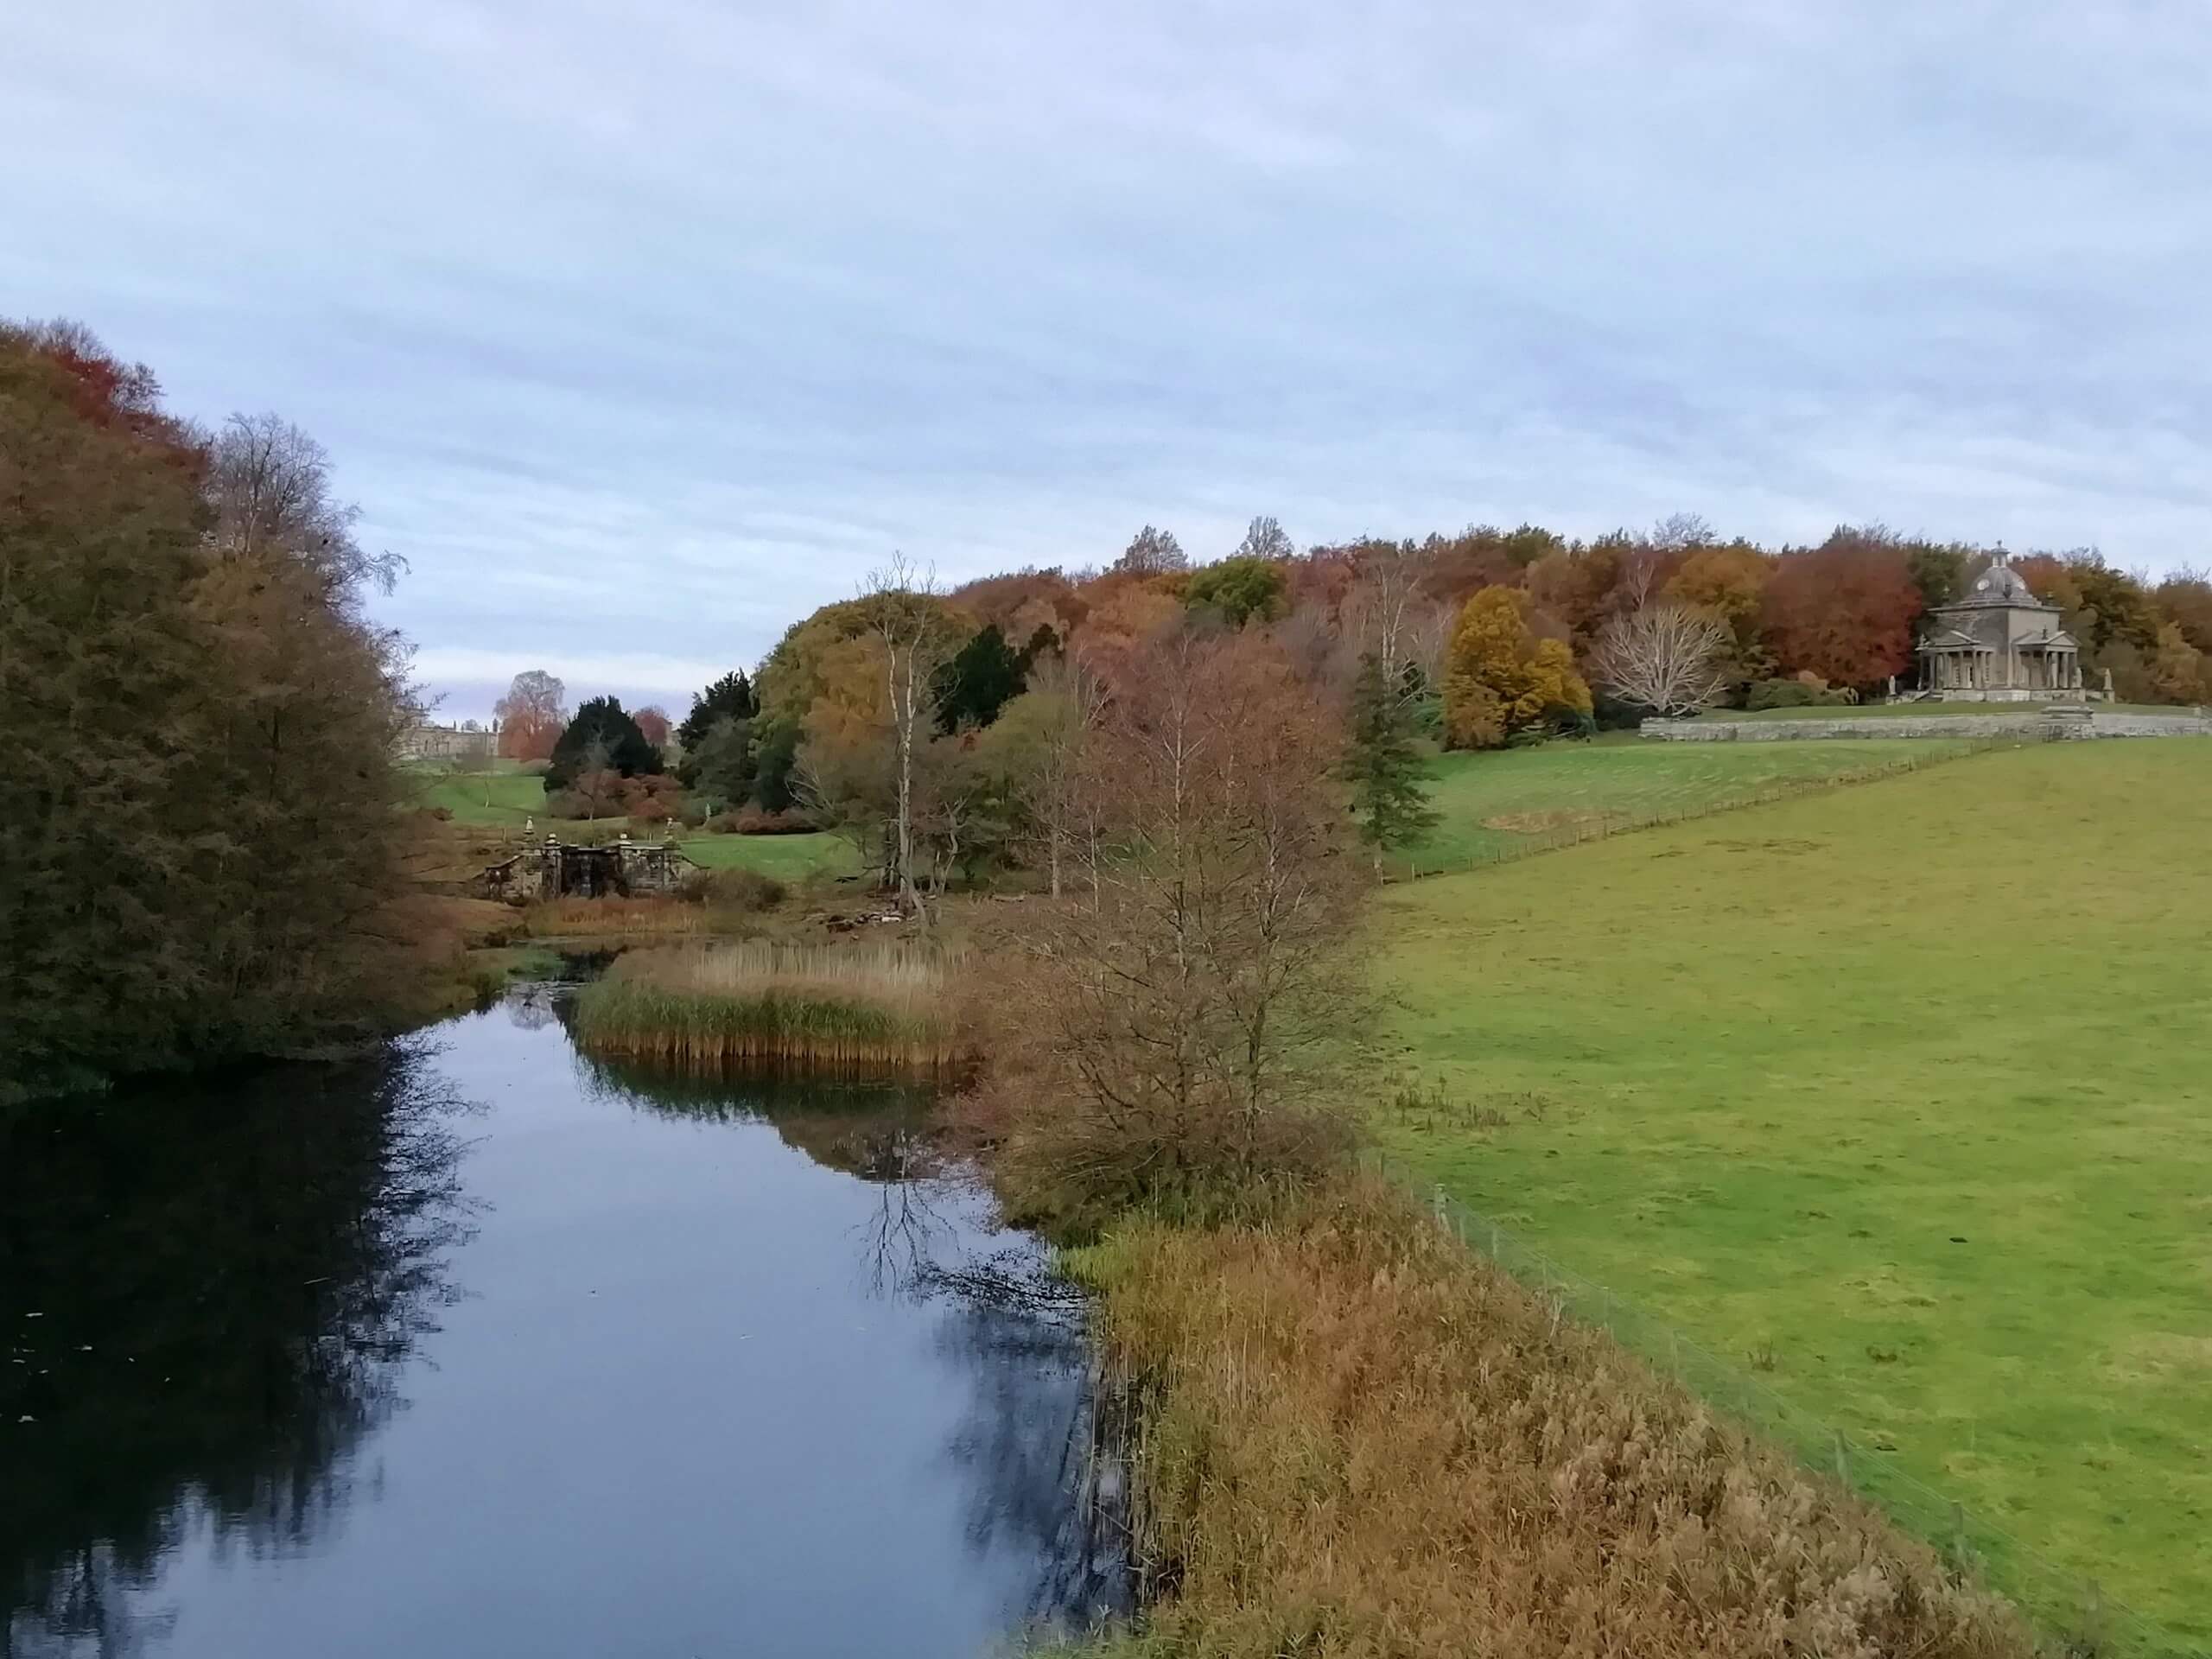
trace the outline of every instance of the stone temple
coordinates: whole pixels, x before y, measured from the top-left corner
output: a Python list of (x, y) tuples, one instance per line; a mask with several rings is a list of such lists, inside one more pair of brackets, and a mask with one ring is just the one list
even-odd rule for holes
[(1946, 701), (1974, 702), (2050, 701), (2055, 696), (2078, 698), (2084, 696), (2077, 642), (2060, 626), (2060, 608), (2036, 599), (2019, 574), (2000, 558), (1976, 579), (1967, 596), (1953, 604), (1932, 609), (1918, 649), (1923, 695)]

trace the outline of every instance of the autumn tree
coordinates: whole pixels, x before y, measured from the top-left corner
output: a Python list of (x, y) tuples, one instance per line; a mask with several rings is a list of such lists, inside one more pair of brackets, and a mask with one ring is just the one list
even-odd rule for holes
[(554, 745), (569, 720), (564, 683), (547, 671), (532, 669), (515, 675), (507, 694), (495, 703), (494, 713), (499, 723), (499, 753), (511, 759), (525, 762), (549, 760)]
[(657, 705), (647, 705), (635, 711), (632, 719), (641, 734), (651, 747), (657, 751), (663, 750), (667, 747), (673, 728), (670, 717), (664, 709)]
[(1000, 1142), (1000, 1167), (1019, 1208), (1087, 1219), (1147, 1199), (1192, 1205), (1222, 1201), (1258, 1179), (1293, 1180), (1319, 1169), (1344, 1141), (1325, 1102), (1331, 1078), (1318, 1063), (1319, 1044), (1342, 996), (1351, 887), (1338, 843), (1342, 811), (1330, 779), (1331, 721), (1270, 645), (1252, 634), (1172, 637), (1148, 649), (1108, 707), (1084, 760), (1107, 823), (1091, 847), (1090, 899), (1037, 916), (988, 994), (994, 1071), (968, 1104), (968, 1117)]
[(1922, 597), (1912, 580), (1905, 552), (1895, 539), (1880, 531), (1862, 531), (1841, 527), (1818, 547), (1783, 554), (1762, 594), (1762, 630), (1765, 645), (1782, 674), (1810, 673), (1832, 684), (1866, 689), (1909, 670)]
[(1442, 695), (1446, 746), (1458, 748), (1499, 747), (1517, 733), (1537, 729), (1563, 715), (1589, 715), (1593, 706), (1588, 687), (1575, 671), (1572, 653), (1562, 641), (1537, 638), (1528, 625), (1529, 596), (1516, 589), (1500, 587), (1484, 589), (1471, 599), (1461, 612), (1447, 652)]
[(1051, 897), (1061, 898), (1065, 874), (1076, 861), (1077, 849), (1093, 846), (1101, 825), (1099, 804), (1089, 787), (1096, 779), (1088, 763), (1088, 747), (1104, 715), (1107, 700), (1103, 683), (1081, 658), (1057, 656), (1041, 660), (1033, 672), (1028, 690), (1011, 702), (990, 731), (1025, 825), (1036, 842), (1046, 870)]
[(1415, 737), (1411, 714), (1399, 686), (1377, 655), (1370, 652), (1363, 656), (1351, 695), (1349, 739), (1344, 768), (1361, 842), (1370, 849), (1378, 873), (1383, 854), (1417, 841), (1441, 820), (1431, 805), (1425, 785), (1425, 765)]
[(1343, 604), (1341, 639), (1350, 659), (1345, 673), (1356, 679), (1358, 665), (1370, 655), (1377, 661), (1385, 683), (1402, 701), (1411, 701), (1433, 690), (1440, 677), (1440, 662), (1452, 631), (1453, 613), (1433, 599), (1425, 583), (1429, 564), (1409, 543), (1377, 543), (1363, 545)]
[(1622, 700), (1665, 715), (1693, 714), (1715, 700), (1728, 683), (1730, 632), (1718, 614), (1681, 604), (1660, 603), (1612, 617), (1601, 629), (1588, 663), (1592, 678)]
[(1147, 524), (1142, 527), (1111, 567), (1116, 573), (1147, 577), (1188, 570), (1188, 558), (1174, 535)]
[(395, 912), (405, 895), (392, 742), (411, 715), (399, 642), (366, 620), (366, 595), (396, 574), (397, 563), (361, 549), (352, 533), (356, 515), (331, 493), (327, 458), (310, 437), (274, 416), (238, 417), (207, 437), (165, 416), (150, 372), (116, 362), (80, 327), (0, 327), (0, 706), (35, 742), (18, 743), (0, 780), (0, 1000), (9, 1027), (0, 1093), (81, 1084), (133, 1066), (219, 1058), (365, 1031), (420, 977), (415, 944)]
[(2201, 652), (2212, 654), (2212, 578), (2196, 569), (2184, 567), (2160, 583), (2152, 598), (2160, 616), (2177, 627), (2185, 641)]

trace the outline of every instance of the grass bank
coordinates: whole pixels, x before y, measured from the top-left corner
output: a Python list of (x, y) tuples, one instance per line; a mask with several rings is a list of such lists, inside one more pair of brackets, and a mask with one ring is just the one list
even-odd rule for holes
[(957, 955), (894, 944), (748, 943), (632, 953), (582, 993), (576, 1005), (576, 1039), (588, 1051), (692, 1068), (740, 1066), (862, 1074), (944, 1075), (957, 1071), (963, 1054), (949, 986), (960, 964)]
[[(2212, 1643), (2212, 1287), (2204, 1241), (2212, 1160), (2204, 1041), (2212, 993), (2211, 911), (2212, 743), (2183, 741), (2028, 747), (1844, 791), (1590, 845), (1537, 862), (1386, 889), (1371, 918), (1386, 1014), (1374, 1035), (1378, 1055), (1444, 1091), (1452, 1109), (1381, 1126), (1388, 1143), (1472, 1208), (1745, 1366), (1792, 1406), (1834, 1424), (1990, 1526), (2202, 1648)], [(1989, 1567), (2001, 1586), (2031, 1571), (1993, 1539)]]
[(1471, 1255), (1378, 1184), (1347, 1181), (1263, 1224), (1203, 1230), (1138, 1219), (1068, 1262), (1100, 1294), (1096, 1328), (1109, 1375), (1122, 1379), (1131, 1402), (1135, 1536), (1156, 1595), (1141, 1634), (1092, 1652), (1215, 1659), (1442, 1659), (1472, 1654), (1694, 1656), (2027, 1656), (2031, 1643), (2005, 1608), (1957, 1582), (1933, 1552), (1907, 1541), (1845, 1492), (1746, 1439), (1615, 1345)]
[(1431, 834), (1394, 860), (1399, 874), (1433, 874), (1502, 861), (1529, 853), (1601, 838), (1624, 831), (1913, 770), (1971, 753), (1974, 746), (1965, 741), (1853, 740), (1745, 745), (1666, 743), (1625, 735), (1618, 739), (1488, 753), (1447, 753), (1435, 759), (1431, 777), (1432, 802), (1443, 820)]

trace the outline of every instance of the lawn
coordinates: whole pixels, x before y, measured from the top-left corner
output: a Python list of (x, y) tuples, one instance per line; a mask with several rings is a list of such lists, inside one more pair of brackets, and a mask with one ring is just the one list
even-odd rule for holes
[(2212, 1637), (2212, 741), (2050, 745), (1998, 751), (1902, 777), (1600, 842), (1543, 859), (1385, 889), (1377, 911), (1380, 1063), (1440, 1085), (1462, 1109), (1434, 1120), (1385, 1116), (1385, 1142), (1473, 1208), (1740, 1363), (1789, 1400), (1964, 1503), (1999, 1582), (2024, 1587), (2024, 1559), (1989, 1524), (2201, 1645)]
[(683, 852), (697, 865), (712, 869), (743, 868), (796, 885), (817, 876), (837, 876), (856, 873), (861, 868), (857, 851), (851, 839), (829, 831), (785, 835), (712, 835), (688, 836), (682, 843)]
[(1592, 742), (1559, 741), (1538, 748), (1440, 755), (1432, 766), (1432, 802), (1444, 820), (1430, 836), (1396, 858), (1400, 868), (1422, 872), (1468, 868), (1531, 850), (1880, 773), (1955, 758), (1972, 746), (1947, 741), (1842, 740), (1751, 745), (1673, 743), (1624, 734)]
[(544, 788), (542, 776), (517, 770), (512, 762), (502, 761), (496, 771), (471, 774), (442, 769), (410, 768), (406, 774), (415, 786), (411, 797), (416, 804), (427, 808), (444, 807), (459, 822), (521, 826), (527, 818), (544, 817)]

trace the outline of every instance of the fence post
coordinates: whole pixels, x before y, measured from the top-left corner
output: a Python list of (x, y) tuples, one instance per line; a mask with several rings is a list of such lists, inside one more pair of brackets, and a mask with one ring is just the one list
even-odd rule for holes
[(1441, 1230), (1449, 1230), (1445, 1189), (1440, 1182), (1434, 1185), (1432, 1196), (1432, 1208), (1435, 1221)]
[(1499, 1229), (1497, 1224), (1493, 1221), (1491, 1224), (1491, 1255), (1493, 1262), (1499, 1261), (1502, 1255)]
[(1847, 1446), (1842, 1432), (1839, 1430), (1834, 1433), (1834, 1447), (1836, 1471), (1839, 1481), (1847, 1488), (1851, 1485)]

